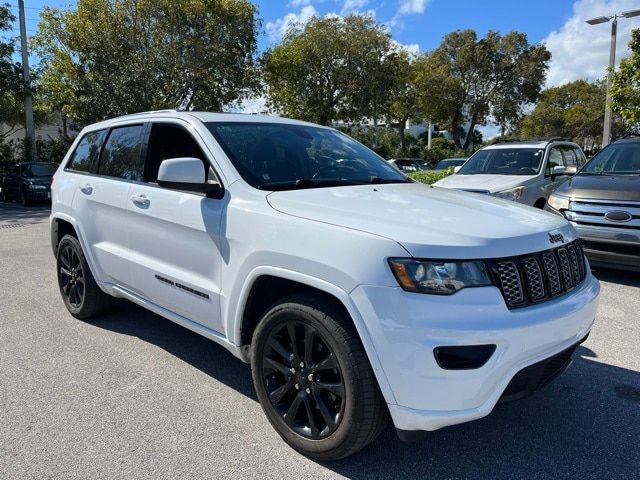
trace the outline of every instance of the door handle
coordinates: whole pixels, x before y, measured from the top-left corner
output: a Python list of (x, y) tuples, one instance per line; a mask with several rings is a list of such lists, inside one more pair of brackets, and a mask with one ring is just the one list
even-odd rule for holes
[(146, 209), (149, 208), (150, 204), (150, 200), (144, 195), (134, 195), (130, 197), (133, 204), (140, 208)]
[(88, 184), (85, 184), (81, 186), (80, 189), (83, 193), (87, 195), (91, 195), (93, 191), (93, 189), (92, 185)]

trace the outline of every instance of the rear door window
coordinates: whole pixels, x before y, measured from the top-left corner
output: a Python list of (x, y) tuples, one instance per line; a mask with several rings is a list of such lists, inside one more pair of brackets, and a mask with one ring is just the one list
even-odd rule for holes
[(565, 166), (568, 167), (576, 167), (577, 165), (577, 159), (575, 156), (574, 149), (571, 147), (563, 147), (562, 149), (564, 157)]
[(109, 135), (100, 158), (99, 173), (101, 175), (135, 181), (142, 181), (144, 176), (144, 154), (143, 149), (144, 141), (145, 125), (133, 125), (129, 126), (112, 128)]
[(88, 133), (81, 139), (73, 153), (65, 169), (72, 171), (88, 173), (95, 172), (102, 145), (106, 136), (106, 129)]
[(553, 167), (560, 166), (564, 166), (563, 155), (558, 147), (553, 147), (549, 152), (549, 156), (546, 169), (546, 174), (547, 176), (551, 175), (551, 170), (552, 172)]

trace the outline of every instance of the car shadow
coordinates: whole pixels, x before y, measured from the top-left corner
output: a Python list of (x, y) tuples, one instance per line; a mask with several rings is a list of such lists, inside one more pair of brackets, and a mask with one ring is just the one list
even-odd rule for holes
[[(354, 456), (335, 462), (322, 462), (323, 466), (343, 476), (356, 479), (391, 478), (582, 478), (640, 478), (640, 373), (601, 362), (593, 351), (583, 346), (577, 349), (573, 365), (561, 376), (543, 390), (524, 400), (497, 407), (492, 414), (483, 419), (429, 433), (423, 440), (415, 443), (401, 443), (391, 425), (372, 445)], [(101, 317), (92, 324), (97, 327), (140, 338), (161, 348), (249, 398), (257, 401), (251, 381), (250, 368), (219, 345), (129, 302), (121, 301), (111, 314)]]
[(640, 275), (638, 272), (610, 269), (598, 267), (593, 267), (592, 272), (599, 280), (611, 283), (615, 283), (627, 286), (640, 287)]
[(50, 205), (36, 205), (32, 207), (24, 207), (21, 205), (14, 203), (8, 203), (0, 202), (0, 222), (6, 225), (16, 224), (27, 225), (39, 223), (49, 218), (51, 210)]

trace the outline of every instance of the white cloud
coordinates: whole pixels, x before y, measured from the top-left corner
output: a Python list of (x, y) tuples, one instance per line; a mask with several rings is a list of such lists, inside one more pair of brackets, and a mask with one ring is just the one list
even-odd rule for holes
[[(587, 24), (586, 20), (600, 16), (608, 16), (612, 14), (638, 8), (637, 0), (579, 0), (574, 3), (573, 14), (559, 30), (550, 33), (543, 41), (552, 54), (551, 62), (547, 80), (547, 86), (555, 86), (570, 81), (580, 79), (595, 80), (605, 76), (609, 58), (611, 22), (593, 26)], [(616, 64), (623, 57), (628, 55), (628, 45), (631, 30), (639, 27), (638, 18), (620, 18), (618, 22), (616, 57)]]
[(344, 0), (343, 6), (341, 11), (341, 15), (345, 15), (356, 12), (363, 8), (368, 4), (368, 0)]
[(414, 14), (418, 14), (423, 13), (426, 7), (427, 0), (403, 0), (398, 10), (398, 15)]
[(288, 7), (293, 8), (297, 8), (311, 4), (311, 0), (290, 0), (288, 4)]
[(313, 5), (306, 5), (301, 9), (299, 13), (289, 13), (283, 17), (272, 22), (268, 22), (265, 27), (268, 39), (271, 43), (275, 43), (281, 40), (290, 28), (296, 25), (304, 25), (313, 17), (318, 15), (318, 12)]
[(264, 96), (259, 96), (257, 97), (247, 98), (242, 100), (236, 111), (241, 112), (239, 113), (254, 114), (263, 113), (267, 112), (266, 99)]
[(414, 14), (420, 14), (424, 12), (428, 3), (431, 0), (402, 0), (398, 9), (395, 14), (392, 18), (388, 23), (391, 28), (402, 27), (401, 17)]
[(401, 50), (405, 50), (409, 55), (413, 57), (417, 57), (420, 53), (420, 48), (417, 43), (407, 44), (403, 44), (392, 39), (391, 42), (394, 49)]

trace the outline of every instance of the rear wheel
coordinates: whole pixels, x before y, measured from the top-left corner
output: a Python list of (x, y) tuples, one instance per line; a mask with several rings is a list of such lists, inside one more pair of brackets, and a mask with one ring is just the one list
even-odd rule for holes
[(270, 422), (288, 444), (303, 454), (318, 460), (334, 460), (353, 454), (374, 440), (385, 427), (388, 413), (363, 347), (350, 319), (331, 302), (311, 295), (302, 294), (285, 298), (264, 315), (255, 332), (252, 344), (252, 374), (258, 397)]
[(112, 303), (112, 298), (99, 288), (90, 270), (78, 239), (71, 235), (65, 235), (59, 243), (57, 254), (57, 272), (60, 291), (67, 310), (75, 317), (81, 319), (88, 319), (97, 315), (105, 310)]

